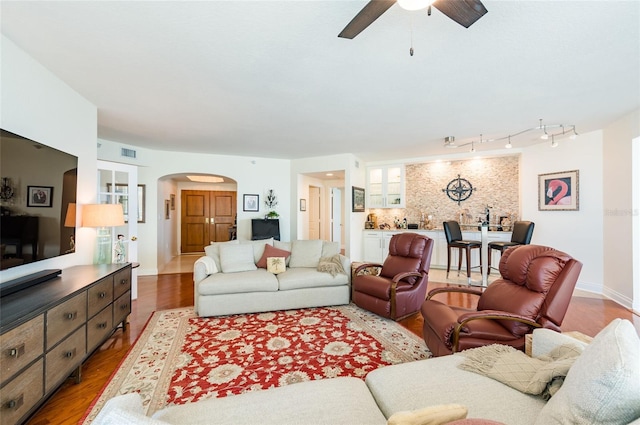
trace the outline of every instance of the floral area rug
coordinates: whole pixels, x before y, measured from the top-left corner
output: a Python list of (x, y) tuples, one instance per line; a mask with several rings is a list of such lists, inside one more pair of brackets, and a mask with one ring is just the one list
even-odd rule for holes
[(148, 415), (166, 406), (288, 385), (296, 382), (345, 376), (364, 378), (371, 371), (383, 366), (428, 358), (432, 356), (422, 339), (393, 321), (385, 319), (352, 305), (316, 308), (205, 318), (197, 318), (192, 307), (155, 312), (139, 338), (87, 413), (84, 423), (89, 424), (107, 400), (117, 395), (133, 392), (140, 392)]

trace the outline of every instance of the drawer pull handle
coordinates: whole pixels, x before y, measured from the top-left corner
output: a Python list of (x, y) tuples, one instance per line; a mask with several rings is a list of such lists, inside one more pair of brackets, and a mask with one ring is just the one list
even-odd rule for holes
[(64, 353), (64, 357), (67, 358), (71, 358), (75, 357), (76, 353), (76, 349), (75, 348), (71, 350)]
[(125, 310), (128, 309), (129, 305), (130, 304), (122, 304), (120, 307), (121, 310)]
[(17, 410), (18, 409), (22, 406), (24, 402), (24, 398), (23, 394), (20, 394), (17, 399), (10, 400), (5, 403), (5, 407), (8, 409), (13, 409)]
[(106, 293), (105, 292), (101, 292), (98, 294), (98, 298), (102, 299), (106, 297)]
[(66, 313), (64, 317), (68, 320), (73, 320), (77, 318), (77, 311), (69, 313)]
[(122, 285), (126, 285), (128, 281), (127, 279), (122, 279), (120, 283)]
[(25, 344), (23, 343), (18, 346), (10, 349), (9, 350), (9, 356), (12, 357), (18, 358), (23, 355), (24, 355), (25, 351)]
[(100, 329), (105, 329), (107, 326), (107, 322), (103, 322), (101, 323), (100, 323), (96, 326)]

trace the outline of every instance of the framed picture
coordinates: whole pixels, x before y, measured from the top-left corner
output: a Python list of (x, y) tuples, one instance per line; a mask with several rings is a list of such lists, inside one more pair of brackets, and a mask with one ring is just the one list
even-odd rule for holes
[(175, 194), (170, 194), (170, 208), (171, 210), (175, 210), (175, 198), (176, 200)]
[(165, 215), (165, 219), (170, 219), (170, 200), (165, 200), (165, 209), (164, 207)]
[[(107, 183), (107, 191), (110, 193), (114, 193), (117, 198), (117, 202), (122, 205), (125, 219), (125, 222), (128, 222), (129, 209), (128, 206), (128, 184), (120, 183), (116, 183), (113, 191), (112, 189), (113, 185), (111, 183)], [(143, 184), (139, 184), (137, 188), (138, 196), (138, 200), (137, 223), (144, 223), (146, 215), (145, 206), (146, 186)]]
[(27, 207), (52, 207), (52, 203), (53, 187), (49, 186), (27, 186)]
[(306, 212), (306, 199), (300, 199), (300, 211), (304, 212), (305, 210)]
[(255, 194), (244, 194), (243, 197), (243, 211), (254, 212), (255, 212), (259, 211), (259, 195)]
[(353, 187), (352, 185), (352, 212), (364, 212), (365, 208), (365, 188)]
[(579, 210), (579, 170), (567, 171), (543, 174), (538, 175), (538, 198), (540, 211), (558, 211)]

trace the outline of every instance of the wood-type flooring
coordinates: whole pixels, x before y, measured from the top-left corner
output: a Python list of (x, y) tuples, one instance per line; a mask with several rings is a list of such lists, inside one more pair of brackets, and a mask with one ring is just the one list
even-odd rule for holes
[[(26, 424), (32, 425), (67, 424), (77, 424), (83, 415), (140, 334), (152, 312), (156, 311), (193, 305), (193, 282), (191, 273), (177, 273), (154, 276), (143, 276), (138, 278), (138, 299), (132, 303), (132, 311), (126, 331), (118, 330), (84, 363), (82, 370), (82, 383), (76, 384), (70, 379), (59, 389)], [(629, 310), (610, 300), (597, 298), (574, 296), (562, 326), (563, 331), (579, 331), (592, 337), (612, 320), (619, 317), (631, 320), (640, 334), (640, 317)], [(422, 316), (419, 313), (401, 321), (402, 325), (418, 335), (422, 335)], [(475, 302), (471, 296), (452, 295), (445, 299), (448, 303), (472, 308)], [(443, 285), (430, 283), (429, 289)]]

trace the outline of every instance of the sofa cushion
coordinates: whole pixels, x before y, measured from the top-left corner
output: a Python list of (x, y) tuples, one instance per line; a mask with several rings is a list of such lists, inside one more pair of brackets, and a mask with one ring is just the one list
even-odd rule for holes
[(323, 241), (321, 256), (322, 257), (329, 257), (340, 254), (340, 244), (339, 242), (329, 241)]
[(219, 398), (211, 398), (192, 403), (168, 407), (155, 413), (152, 417), (172, 424), (207, 425), (213, 423), (220, 424), (283, 425), (281, 424), (348, 425), (358, 424), (385, 425), (387, 421), (377, 407), (376, 403), (361, 379), (349, 377), (337, 378), (307, 381), (261, 391), (256, 391)]
[(257, 268), (254, 261), (253, 247), (250, 245), (235, 244), (237, 245), (224, 245), (220, 246), (220, 257), (221, 269), (223, 273), (231, 273), (255, 270)]
[(239, 244), (251, 245), (253, 248), (254, 262), (256, 265), (263, 255), (265, 250), (266, 246), (273, 246), (274, 238), (268, 238), (270, 239), (256, 240), (240, 240)]
[(411, 411), (405, 411), (397, 412), (388, 418), (387, 425), (443, 425), (455, 420), (466, 418), (467, 410), (465, 406), (458, 404), (447, 404), (445, 405), (437, 405)]
[(311, 267), (315, 268), (317, 267), (322, 254), (323, 240), (297, 240), (291, 242), (291, 256), (289, 264), (289, 267)]
[(259, 268), (267, 268), (267, 257), (283, 257), (286, 259), (288, 259), (291, 253), (289, 251), (269, 245), (264, 246), (264, 251), (261, 257), (255, 265)]
[(217, 273), (209, 276), (200, 282), (197, 286), (198, 295), (211, 295), (258, 292), (273, 292), (278, 291), (278, 280), (275, 275), (271, 274), (265, 269), (257, 269), (252, 271), (232, 273)]
[[(291, 246), (292, 248), (291, 242), (284, 242), (276, 240), (274, 242), (274, 247), (290, 252), (291, 252)], [(288, 256), (286, 260), (286, 265), (288, 268), (290, 261), (291, 256)]]
[(338, 274), (334, 276), (328, 273), (320, 272), (315, 268), (310, 268), (298, 267), (296, 268), (288, 268), (285, 272), (278, 275), (278, 284), (280, 290), (287, 290), (307, 288), (346, 285), (349, 281), (347, 274)]
[(640, 417), (640, 353), (640, 340), (633, 325), (627, 320), (615, 319), (601, 331), (585, 349), (568, 372), (563, 385), (542, 410), (536, 422), (541, 425), (575, 423), (591, 423), (626, 424)]
[(232, 240), (225, 242), (213, 242), (209, 245), (205, 247), (205, 254), (210, 257), (214, 259), (217, 270), (221, 270), (220, 256), (220, 252), (219, 250), (221, 246), (226, 245), (232, 245), (239, 244), (239, 240)]

